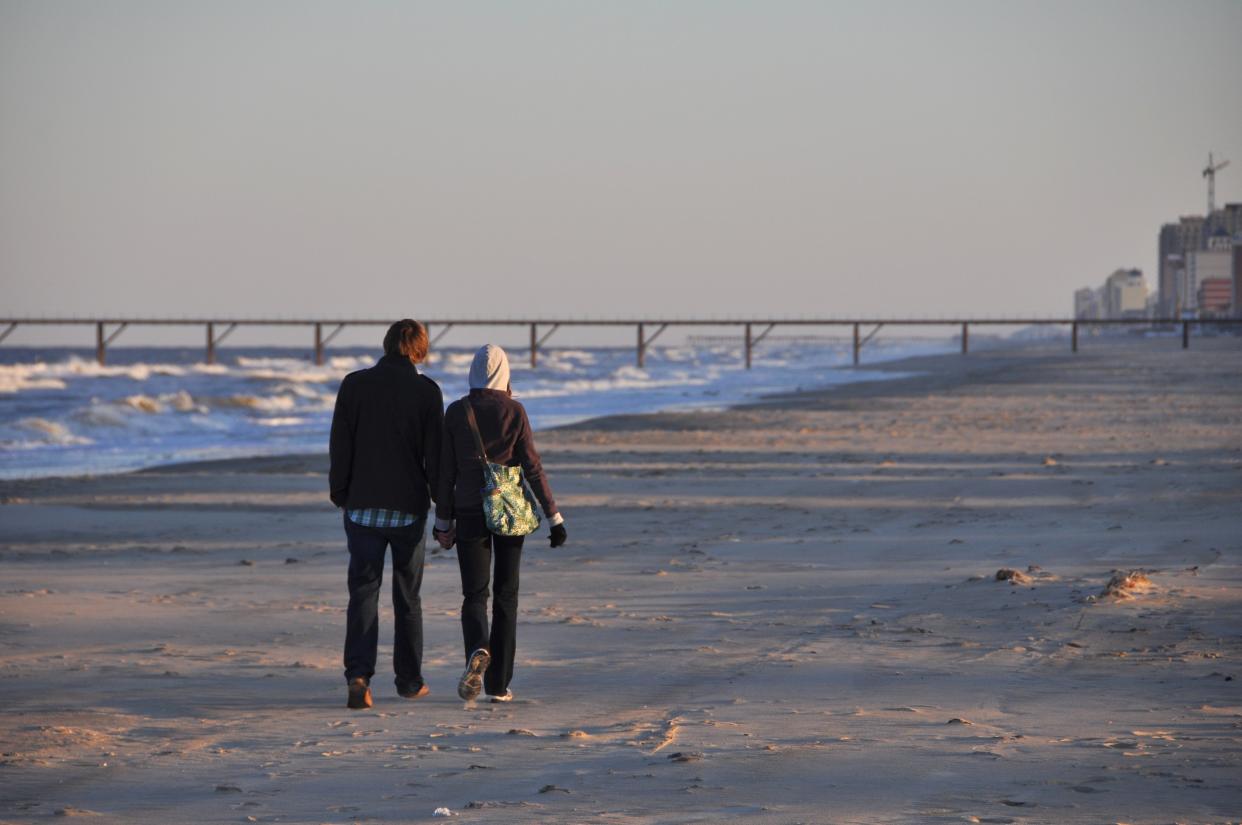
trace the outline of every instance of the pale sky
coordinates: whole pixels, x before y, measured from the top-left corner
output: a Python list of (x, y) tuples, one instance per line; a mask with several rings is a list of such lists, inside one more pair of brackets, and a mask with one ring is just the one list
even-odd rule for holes
[(1217, 203), (1242, 200), (1242, 2), (672, 2), (233, 2), (0, 0), (0, 314), (473, 316), (1069, 315), (1075, 287), (1098, 284), (1116, 267), (1141, 267), (1153, 285), (1159, 224), (1205, 210), (1208, 150), (1234, 160), (1217, 181)]

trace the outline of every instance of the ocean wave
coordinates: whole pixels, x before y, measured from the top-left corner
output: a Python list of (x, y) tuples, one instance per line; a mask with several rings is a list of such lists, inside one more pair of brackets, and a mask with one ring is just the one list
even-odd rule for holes
[(318, 367), (299, 359), (238, 357), (236, 364), (179, 364), (143, 362), (125, 365), (102, 365), (75, 355), (56, 362), (23, 363), (0, 365), (0, 393), (14, 393), (32, 390), (65, 390), (70, 381), (94, 379), (125, 379), (137, 382), (147, 382), (154, 377), (163, 378), (223, 377), (254, 381), (277, 381), (292, 384), (336, 384), (347, 372), (374, 364), (373, 359), (344, 356), (332, 359), (331, 366)]
[(123, 401), (124, 404), (138, 411), (150, 414), (157, 414), (164, 411), (164, 406), (158, 399), (145, 395), (138, 394), (126, 397)]
[(128, 396), (122, 399), (122, 404), (140, 412), (148, 414), (157, 414), (164, 413), (169, 409), (181, 413), (204, 413), (208, 411), (206, 407), (197, 403), (189, 392), (185, 390), (179, 390), (174, 393), (162, 394), (157, 397), (141, 394)]
[[(121, 366), (102, 365), (76, 356), (70, 356), (64, 360), (57, 362), (12, 364), (0, 366), (0, 390), (9, 386), (15, 386), (19, 389), (65, 389), (64, 380), (79, 378), (126, 378), (136, 381), (146, 381), (153, 374), (176, 376), (185, 375), (185, 368), (175, 365), (141, 363)], [(51, 382), (60, 382), (56, 386)]]
[(333, 371), (317, 369), (303, 369), (285, 371), (268, 369), (250, 370), (240, 373), (239, 377), (254, 381), (278, 381), (320, 384), (339, 381), (344, 376)]
[(63, 380), (58, 378), (38, 377), (32, 377), (29, 372), (14, 370), (10, 368), (0, 368), (0, 393), (11, 394), (31, 390), (64, 390), (67, 386)]
[(190, 393), (184, 390), (180, 390), (166, 398), (171, 407), (178, 412), (187, 413), (205, 413), (207, 408), (196, 403)]
[[(317, 390), (304, 384), (281, 383), (272, 388), (274, 393), (279, 394), (290, 394), (305, 400), (321, 401), (326, 394), (321, 391)], [(329, 394), (334, 400), (335, 392)]]
[(94, 443), (91, 439), (74, 434), (64, 424), (38, 417), (26, 417), (14, 423), (16, 427), (35, 433), (38, 437), (37, 441), (43, 444), (52, 444), (60, 446), (87, 445)]
[[(240, 376), (251, 380), (278, 381), (297, 383), (322, 383), (338, 381), (349, 371), (354, 368), (359, 359), (346, 356), (332, 359), (331, 366), (308, 366), (306, 362), (298, 359), (276, 358), (250, 358), (242, 356), (237, 359)], [(369, 362), (364, 366), (370, 366)]]
[(98, 428), (120, 428), (127, 427), (130, 422), (130, 413), (128, 408), (116, 404), (96, 402), (87, 407), (74, 410), (71, 415), (79, 423), (86, 426)]
[(269, 427), (279, 427), (300, 425), (306, 423), (307, 419), (300, 417), (290, 416), (284, 417), (277, 417), (257, 419), (255, 423), (262, 426)]
[(451, 374), (464, 374), (468, 372), (474, 356), (473, 352), (467, 353), (451, 351), (447, 352), (434, 352), (428, 357), (427, 367), (432, 367), (441, 372)]
[(251, 409), (268, 412), (286, 411), (293, 410), (296, 406), (296, 400), (288, 395), (266, 396), (261, 396), (242, 394), (237, 394), (215, 399), (211, 401), (212, 406), (241, 408)]
[(99, 378), (104, 377), (114, 378), (121, 377), (140, 382), (148, 380), (154, 371), (153, 366), (145, 363), (120, 366), (101, 365), (96, 362), (75, 357), (71, 357), (64, 362), (47, 365), (48, 374), (67, 377)]
[(340, 372), (348, 372), (369, 367), (374, 365), (376, 359), (366, 356), (335, 356), (328, 359), (329, 366), (334, 370)]

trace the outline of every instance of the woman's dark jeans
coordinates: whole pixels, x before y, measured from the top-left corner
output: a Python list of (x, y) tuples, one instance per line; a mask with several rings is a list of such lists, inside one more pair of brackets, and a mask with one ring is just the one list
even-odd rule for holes
[(350, 556), (348, 575), (349, 598), (344, 658), (346, 680), (361, 676), (369, 681), (375, 672), (378, 642), (378, 607), (386, 550), (391, 545), (393, 573), (392, 598), (395, 617), (393, 663), (398, 691), (415, 692), (422, 686), (421, 664), (423, 653), (423, 633), (420, 592), (425, 556), (425, 515), (408, 527), (382, 528), (357, 525), (345, 515), (344, 522)]
[[(512, 677), (516, 643), (520, 559), (524, 538), (494, 535), (479, 525), (465, 524), (459, 519), (458, 528), (457, 553), (461, 575), (463, 598), (461, 616), (465, 653), (467, 657), (476, 649), (485, 648), (491, 653), (491, 662), (484, 676), (484, 690), (489, 695), (502, 695), (508, 687)], [(494, 560), (494, 593), (490, 631), (488, 625), (489, 582)], [(468, 537), (462, 538), (463, 526)]]

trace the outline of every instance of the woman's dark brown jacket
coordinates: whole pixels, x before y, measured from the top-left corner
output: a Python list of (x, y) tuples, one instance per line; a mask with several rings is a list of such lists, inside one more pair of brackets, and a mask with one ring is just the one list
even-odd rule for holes
[[(494, 464), (522, 467), (524, 476), (546, 516), (550, 518), (558, 512), (534, 442), (532, 430), (524, 407), (502, 390), (471, 389), (469, 396), (488, 458)], [(453, 520), (482, 518), (483, 469), (468, 422), (463, 401), (459, 400), (449, 405), (444, 418), (444, 433), (439, 468), (439, 491), (435, 498), (437, 522), (441, 524)]]

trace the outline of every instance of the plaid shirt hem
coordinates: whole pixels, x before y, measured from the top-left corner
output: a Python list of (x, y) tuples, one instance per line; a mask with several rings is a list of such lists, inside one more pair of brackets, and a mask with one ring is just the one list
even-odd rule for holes
[(416, 520), (416, 516), (401, 511), (378, 508), (367, 508), (363, 509), (352, 509), (347, 511), (348, 518), (357, 525), (378, 528), (386, 528), (407, 527), (413, 525)]

